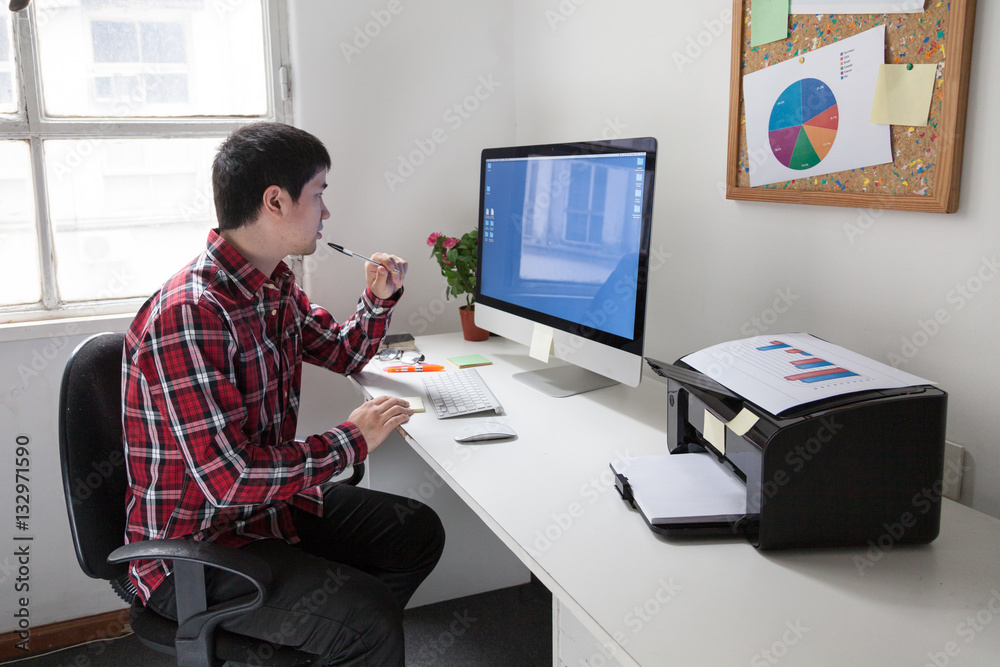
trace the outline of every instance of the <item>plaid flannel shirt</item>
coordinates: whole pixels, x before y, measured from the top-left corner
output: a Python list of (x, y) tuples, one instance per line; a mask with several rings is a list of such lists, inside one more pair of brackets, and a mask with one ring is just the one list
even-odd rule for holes
[[(360, 370), (375, 353), (388, 325), (393, 300), (379, 300), (366, 288), (352, 317), (339, 325), (326, 310), (310, 303), (287, 266), (281, 262), (269, 278), (250, 264), (215, 231), (211, 231), (205, 252), (168, 281), (139, 311), (125, 338), (123, 365), (123, 430), (128, 475), (126, 543), (149, 539), (188, 538), (237, 547), (257, 539), (278, 538), (297, 543), (289, 509), (290, 504), (319, 515), (323, 511), (320, 484), (367, 456), (367, 445), (356, 426), (348, 421), (322, 434), (295, 441), (302, 360), (345, 374)], [(133, 562), (129, 573), (144, 602), (168, 572), (162, 560)]]

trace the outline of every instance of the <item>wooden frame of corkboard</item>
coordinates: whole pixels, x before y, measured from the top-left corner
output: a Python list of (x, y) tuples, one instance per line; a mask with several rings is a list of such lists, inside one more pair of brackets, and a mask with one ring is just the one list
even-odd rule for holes
[[(734, 0), (726, 199), (946, 213), (953, 213), (958, 209), (976, 0), (927, 0), (925, 12), (912, 14), (817, 15), (791, 15), (788, 39), (750, 48), (750, 0)], [(938, 75), (927, 127), (891, 126), (893, 163), (754, 187), (749, 186), (749, 157), (746, 146), (745, 115), (742, 85), (743, 75), (856, 34), (886, 23), (886, 63), (938, 63)]]

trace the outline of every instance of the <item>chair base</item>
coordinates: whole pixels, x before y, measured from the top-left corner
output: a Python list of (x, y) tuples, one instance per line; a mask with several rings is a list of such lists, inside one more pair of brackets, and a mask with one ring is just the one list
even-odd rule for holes
[[(313, 664), (317, 656), (288, 647), (274, 645), (266, 641), (245, 636), (220, 629), (215, 632), (216, 665), (221, 665), (225, 662), (242, 663), (275, 667), (305, 667)], [(171, 655), (176, 655), (174, 640), (177, 630), (177, 623), (145, 607), (137, 600), (131, 607), (129, 615), (131, 628), (142, 644), (155, 651)]]

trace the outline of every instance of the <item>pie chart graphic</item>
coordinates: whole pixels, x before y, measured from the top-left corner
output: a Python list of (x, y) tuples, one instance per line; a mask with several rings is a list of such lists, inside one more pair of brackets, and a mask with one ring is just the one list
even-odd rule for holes
[(816, 78), (805, 78), (791, 84), (779, 96), (772, 109), (769, 122), (769, 141), (772, 153), (783, 166), (796, 170), (806, 170), (818, 165), (829, 153), (835, 140), (839, 123), (838, 105), (834, 94), (826, 84)]

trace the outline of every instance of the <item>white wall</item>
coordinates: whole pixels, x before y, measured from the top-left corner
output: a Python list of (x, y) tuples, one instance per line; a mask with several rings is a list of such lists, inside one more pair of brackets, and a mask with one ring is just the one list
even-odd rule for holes
[[(423, 242), (431, 231), (459, 234), (476, 225), (479, 150), (490, 145), (652, 134), (661, 141), (653, 247), (670, 255), (651, 276), (648, 354), (668, 360), (707, 345), (748, 335), (756, 317), (770, 322), (767, 332), (805, 330), (884, 361), (942, 308), (950, 318), (904, 368), (939, 382), (950, 395), (948, 437), (966, 446), (969, 464), (962, 502), (1000, 517), (1000, 456), (995, 399), (1000, 393), (996, 333), (1000, 328), (1000, 280), (989, 280), (961, 310), (947, 299), (950, 291), (970, 280), (1000, 249), (1000, 194), (992, 181), (1000, 130), (990, 112), (1000, 106), (1000, 84), (989, 68), (999, 59), (1000, 6), (979, 2), (960, 212), (952, 216), (885, 212), (852, 241), (844, 228), (866, 222), (864, 210), (730, 202), (720, 195), (725, 170), (729, 64), (729, 25), (689, 64), (676, 64), (692, 40), (708, 41), (732, 3), (728, 0), (687, 3), (646, 0), (477, 0), (398, 1), (400, 10), (349, 63), (341, 50), (390, 0), (344, 2), (291, 1), (295, 123), (323, 138), (335, 156), (327, 202), (333, 212), (324, 235), (362, 253), (390, 250), (411, 260), (406, 290), (391, 329), (428, 333), (458, 330), (457, 301), (441, 299), (443, 284)], [(87, 581), (72, 558), (56, 459), (55, 414), (58, 383), (69, 347), (83, 336), (57, 334), (39, 339), (0, 343), (0, 452), (1, 536), (9, 546), (13, 533), (13, 439), (27, 432), (34, 443), (32, 470), (33, 546), (31, 618), (33, 626), (116, 608), (116, 599), (104, 583)], [(342, 318), (352, 310), (363, 280), (360, 263), (321, 250), (309, 263), (309, 294)], [(313, 431), (343, 418), (358, 399), (343, 379), (309, 369), (305, 377), (302, 431)], [(439, 127), (445, 140), (393, 191), (384, 178)], [(0, 632), (15, 629), (12, 569), (7, 547), (0, 558)], [(35, 353), (51, 355), (22, 392), (18, 366), (30, 365)], [(457, 126), (449, 109), (477, 93), (485, 98)], [(773, 321), (771, 309), (783, 293), (791, 306)], [(561, 7), (569, 14), (564, 22), (550, 22)], [(497, 86), (488, 96), (480, 76)]]

